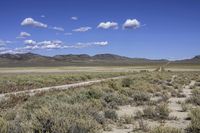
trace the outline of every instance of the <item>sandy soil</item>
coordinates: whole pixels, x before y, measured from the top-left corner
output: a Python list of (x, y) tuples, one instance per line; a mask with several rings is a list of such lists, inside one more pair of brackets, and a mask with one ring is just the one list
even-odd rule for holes
[[(166, 120), (165, 123), (161, 123), (158, 121), (148, 120), (144, 120), (144, 124), (145, 122), (148, 126), (148, 128), (151, 128), (156, 127), (162, 124), (163, 125), (165, 126), (177, 128), (184, 129), (189, 125), (190, 121), (186, 120), (186, 119), (188, 116), (188, 112), (182, 112), (182, 108), (180, 104), (178, 104), (179, 101), (184, 102), (189, 96), (190, 98), (191, 93), (191, 89), (190, 88), (195, 85), (195, 81), (191, 81), (191, 83), (183, 88), (183, 92), (181, 93), (185, 94), (186, 97), (180, 98), (175, 98), (173, 97), (169, 99), (169, 101), (168, 105), (170, 110), (171, 110), (170, 117), (176, 117), (176, 120)], [(118, 113), (119, 117), (126, 115), (131, 116), (135, 116), (137, 111), (142, 111), (144, 107), (144, 106), (133, 107), (128, 105), (129, 106), (120, 106), (118, 112), (117, 110), (117, 115)], [(124, 126), (129, 128), (127, 129), (126, 127), (125, 129), (114, 126), (112, 126), (112, 131), (107, 131), (103, 133), (129, 133), (133, 131), (133, 125), (125, 125)], [(150, 100), (154, 99), (155, 100), (160, 98), (158, 97), (154, 97)], [(175, 76), (173, 76), (172, 78), (174, 81)], [(136, 125), (137, 127), (137, 122)]]
[[(75, 72), (121, 72), (138, 71), (145, 70), (152, 71), (153, 71), (157, 68), (155, 67), (135, 66), (129, 67), (131, 66), (123, 67), (119, 67), (115, 66), (117, 67), (30, 67), (24, 68), (26, 67), (18, 68), (0, 68), (0, 74), (3, 73), (52, 73)], [(200, 71), (200, 69), (194, 68), (168, 68), (165, 70), (178, 71)]]
[(152, 71), (156, 68), (150, 68), (144, 67), (140, 66), (142, 67), (51, 67), (31, 68), (0, 68), (0, 73), (46, 73), (53, 72), (51, 73), (68, 72), (125, 72), (134, 71), (147, 70)]

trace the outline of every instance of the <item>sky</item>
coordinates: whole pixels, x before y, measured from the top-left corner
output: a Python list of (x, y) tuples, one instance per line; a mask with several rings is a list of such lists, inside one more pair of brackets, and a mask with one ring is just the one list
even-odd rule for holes
[(49, 56), (65, 54), (87, 54), (91, 55), (107, 53), (116, 54), (131, 57), (136, 57), (154, 59), (172, 59), (170, 60), (190, 58), (200, 54), (200, 0), (0, 0), (0, 54), (9, 53), (22, 53), (31, 52)]

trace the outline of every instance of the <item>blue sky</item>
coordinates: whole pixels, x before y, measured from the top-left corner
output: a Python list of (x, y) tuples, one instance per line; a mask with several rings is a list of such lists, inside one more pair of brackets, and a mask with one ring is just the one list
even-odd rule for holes
[(32, 52), (40, 54), (52, 56), (58, 54), (89, 54), (91, 55), (103, 53), (110, 53), (133, 57), (139, 57), (155, 59), (165, 58), (168, 59), (178, 59), (189, 58), (200, 54), (200, 0), (116, 0), (0, 0), (0, 53), (15, 53)]

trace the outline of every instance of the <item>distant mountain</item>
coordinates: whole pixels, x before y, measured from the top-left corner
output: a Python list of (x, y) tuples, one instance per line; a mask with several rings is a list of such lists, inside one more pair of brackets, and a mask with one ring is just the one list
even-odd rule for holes
[(200, 55), (198, 55), (190, 59), (187, 59), (174, 61), (174, 63), (179, 64), (184, 64), (188, 65), (186, 64), (191, 65), (200, 64)]
[[(26, 53), (24, 54), (1, 54), (0, 57), (0, 67), (24, 67), (28, 66), (32, 67), (41, 66), (131, 66), (152, 65), (163, 65), (169, 62), (168, 60), (153, 60), (142, 58), (132, 58), (111, 54), (99, 54), (92, 56), (85, 54), (76, 55), (72, 54), (64, 55), (57, 55), (52, 57), (44, 56), (32, 53)], [(200, 64), (200, 56), (195, 56), (194, 58), (190, 59), (181, 60), (175, 61), (171, 61), (170, 65), (171, 64)]]

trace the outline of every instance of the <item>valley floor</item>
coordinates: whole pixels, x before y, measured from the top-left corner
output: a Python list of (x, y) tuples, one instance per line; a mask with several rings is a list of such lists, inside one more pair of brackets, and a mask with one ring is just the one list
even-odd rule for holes
[[(104, 67), (92, 68), (81, 68), (86, 71), (77, 72), (55, 73), (38, 72), (14, 73), (3, 71), (0, 78), (2, 94), (9, 92), (7, 96), (0, 101), (0, 133), (24, 133), (28, 132), (35, 133), (39, 132), (60, 133), (146, 133), (197, 133), (200, 131), (199, 127), (200, 119), (200, 71), (168, 71), (156, 72), (154, 68), (149, 68), (153, 70), (147, 72), (145, 68), (135, 72), (131, 67), (102, 68)], [(61, 86), (61, 89), (54, 87), (47, 91), (39, 91), (36, 93), (30, 88), (42, 85), (53, 85), (62, 83), (75, 83), (74, 86), (69, 85)], [(73, 69), (75, 72), (79, 68), (62, 68), (62, 70), (69, 70)], [(21, 93), (16, 93), (17, 91), (26, 89)], [(116, 71), (110, 73), (110, 68)], [(82, 82), (83, 86), (78, 83), (75, 82)], [(61, 68), (50, 68), (60, 70)], [(88, 83), (87, 87), (83, 83)], [(89, 84), (94, 81), (94, 84)]]

